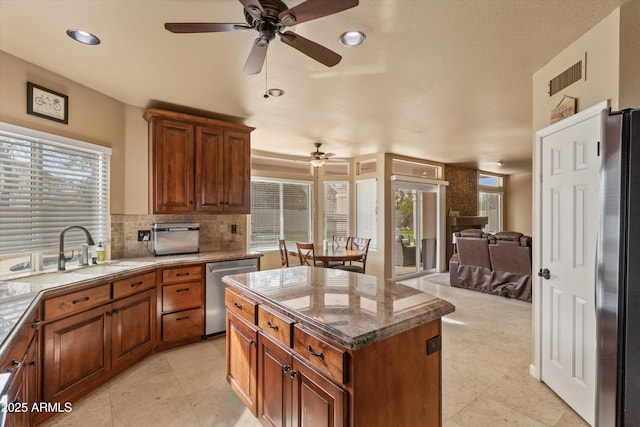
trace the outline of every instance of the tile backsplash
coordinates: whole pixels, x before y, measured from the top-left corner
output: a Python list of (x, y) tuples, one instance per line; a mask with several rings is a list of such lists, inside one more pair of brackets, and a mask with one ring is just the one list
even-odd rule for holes
[[(111, 227), (110, 256), (113, 259), (132, 258), (152, 255), (152, 242), (148, 241), (138, 242), (138, 230), (151, 230), (152, 223), (183, 222), (196, 222), (200, 224), (199, 248), (201, 252), (221, 252), (246, 250), (246, 232), (247, 216), (242, 214), (205, 215), (111, 215)], [(232, 224), (236, 224), (237, 229), (235, 234), (231, 232)]]

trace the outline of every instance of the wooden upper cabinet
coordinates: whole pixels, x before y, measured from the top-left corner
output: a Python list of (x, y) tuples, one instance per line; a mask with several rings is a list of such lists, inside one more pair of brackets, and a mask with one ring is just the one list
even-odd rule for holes
[(154, 142), (153, 151), (154, 155), (153, 170), (153, 185), (154, 213), (182, 213), (194, 211), (195, 196), (194, 191), (194, 129), (192, 125), (172, 120), (159, 119), (154, 124)]
[(250, 213), (250, 133), (254, 128), (228, 122), (157, 109), (148, 109), (144, 117), (149, 122), (150, 172), (150, 210), (157, 214), (169, 214), (195, 212), (212, 213)]

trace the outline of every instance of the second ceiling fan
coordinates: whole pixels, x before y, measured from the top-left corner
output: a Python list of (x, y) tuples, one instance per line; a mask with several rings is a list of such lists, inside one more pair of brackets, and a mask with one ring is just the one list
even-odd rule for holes
[(329, 67), (336, 65), (340, 62), (341, 56), (333, 51), (321, 45), (303, 37), (291, 31), (285, 31), (287, 27), (340, 12), (358, 5), (359, 0), (308, 0), (290, 8), (280, 0), (238, 0), (243, 4), (246, 23), (165, 23), (165, 28), (174, 33), (194, 33), (240, 31), (254, 29), (259, 32), (244, 68), (245, 74), (259, 74), (262, 68), (270, 41), (274, 39), (277, 33), (280, 37), (281, 41), (319, 62)]

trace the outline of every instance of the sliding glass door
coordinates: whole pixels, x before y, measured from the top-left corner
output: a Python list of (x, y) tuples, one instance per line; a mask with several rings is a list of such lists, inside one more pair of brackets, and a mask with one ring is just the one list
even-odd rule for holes
[(394, 280), (416, 275), (437, 271), (438, 265), (438, 247), (440, 224), (439, 185), (408, 181), (407, 182), (396, 180), (393, 184), (395, 207), (392, 218), (395, 229), (394, 240), (392, 250), (394, 263), (393, 274)]

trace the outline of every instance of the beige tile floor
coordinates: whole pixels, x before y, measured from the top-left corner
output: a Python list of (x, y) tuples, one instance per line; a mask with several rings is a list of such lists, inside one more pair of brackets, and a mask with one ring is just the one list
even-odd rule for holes
[[(588, 425), (543, 384), (530, 377), (529, 368), (532, 355), (531, 330), (531, 304), (430, 283), (428, 276), (402, 282), (448, 300), (456, 306), (456, 312), (443, 318), (443, 427), (545, 426), (572, 427)], [(209, 426), (232, 427), (259, 426), (258, 422), (234, 395), (224, 379), (224, 338), (217, 338), (151, 356), (74, 404), (72, 412), (51, 418), (43, 425), (50, 426), (104, 427), (109, 426), (163, 427), (168, 426)]]

